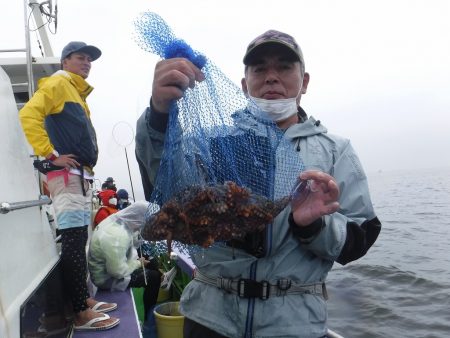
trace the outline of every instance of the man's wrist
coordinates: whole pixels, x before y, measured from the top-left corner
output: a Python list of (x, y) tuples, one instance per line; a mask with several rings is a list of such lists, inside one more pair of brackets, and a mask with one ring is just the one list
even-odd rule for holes
[(59, 153), (54, 149), (50, 154), (46, 156), (46, 159), (52, 161), (56, 160), (59, 156)]
[(316, 235), (322, 230), (325, 225), (325, 223), (322, 216), (310, 224), (305, 226), (300, 226), (295, 223), (292, 212), (291, 214), (290, 212), (289, 219), (288, 217), (289, 224), (295, 236), (304, 239), (310, 238)]
[(169, 117), (169, 113), (165, 113), (159, 112), (153, 108), (152, 100), (150, 100), (150, 105), (147, 111), (146, 116), (146, 120), (148, 125), (153, 129), (159, 132), (164, 133), (166, 132)]

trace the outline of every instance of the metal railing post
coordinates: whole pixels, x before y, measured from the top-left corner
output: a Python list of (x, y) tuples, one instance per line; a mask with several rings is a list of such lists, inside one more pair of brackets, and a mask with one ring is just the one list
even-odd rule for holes
[(2, 202), (0, 205), (0, 214), (5, 214), (10, 212), (11, 211), (27, 208), (32, 207), (45, 205), (53, 203), (52, 202), (52, 200), (45, 195), (41, 195), (38, 200), (25, 201), (19, 202)]

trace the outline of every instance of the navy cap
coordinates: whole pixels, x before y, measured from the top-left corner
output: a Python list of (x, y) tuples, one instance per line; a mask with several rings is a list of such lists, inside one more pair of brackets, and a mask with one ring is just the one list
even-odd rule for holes
[(252, 61), (260, 52), (264, 52), (265, 49), (260, 47), (266, 46), (270, 44), (274, 44), (286, 49), (290, 51), (295, 58), (302, 64), (302, 67), (304, 67), (304, 61), (302, 52), (298, 44), (293, 37), (288, 34), (278, 31), (274, 30), (270, 30), (255, 38), (248, 46), (244, 57), (243, 62), (246, 65), (250, 65)]
[(63, 49), (61, 55), (61, 62), (71, 54), (75, 52), (80, 52), (88, 54), (91, 58), (93, 62), (94, 61), (100, 57), (102, 53), (100, 49), (96, 47), (91, 45), (87, 45), (86, 43), (79, 41), (72, 41), (67, 44)]
[(124, 189), (119, 189), (117, 192), (117, 194), (118, 198), (123, 199), (128, 199), (129, 197), (128, 192)]

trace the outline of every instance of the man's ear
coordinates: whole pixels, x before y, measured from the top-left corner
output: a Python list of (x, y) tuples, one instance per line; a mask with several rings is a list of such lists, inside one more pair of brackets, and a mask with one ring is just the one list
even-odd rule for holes
[(310, 77), (309, 73), (306, 73), (306, 71), (303, 77), (303, 81), (302, 85), (301, 94), (306, 94), (308, 85), (309, 83)]
[(248, 96), (248, 90), (245, 78), (242, 78), (241, 81), (241, 86), (243, 91), (246, 96)]

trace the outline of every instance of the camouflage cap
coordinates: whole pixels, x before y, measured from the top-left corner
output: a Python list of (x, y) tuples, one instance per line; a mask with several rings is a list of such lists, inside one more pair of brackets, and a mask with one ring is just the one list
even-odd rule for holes
[(261, 46), (265, 46), (269, 44), (277, 44), (286, 48), (291, 51), (298, 61), (304, 66), (304, 61), (302, 52), (300, 47), (293, 37), (285, 33), (278, 31), (274, 30), (270, 30), (255, 38), (248, 46), (244, 57), (243, 62), (245, 65), (249, 65), (250, 62), (257, 53)]

